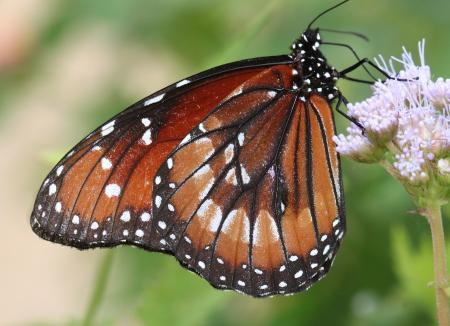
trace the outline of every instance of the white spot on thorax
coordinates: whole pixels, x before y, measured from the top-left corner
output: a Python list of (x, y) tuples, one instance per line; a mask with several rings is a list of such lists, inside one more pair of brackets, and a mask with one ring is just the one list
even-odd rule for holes
[(145, 145), (150, 145), (152, 143), (151, 134), (151, 129), (147, 129), (142, 136), (142, 139)]
[(116, 197), (120, 195), (121, 191), (121, 189), (119, 185), (115, 184), (110, 184), (105, 187), (105, 194), (110, 198), (116, 196)]
[(165, 94), (160, 94), (160, 95), (153, 97), (144, 102), (144, 106), (147, 106), (151, 104), (159, 102), (163, 98)]
[(128, 211), (124, 211), (120, 217), (120, 221), (121, 220), (124, 222), (129, 222), (131, 218), (130, 212)]
[(112, 166), (112, 165), (111, 161), (107, 158), (103, 157), (101, 160), (101, 165), (104, 170), (107, 170), (111, 168)]

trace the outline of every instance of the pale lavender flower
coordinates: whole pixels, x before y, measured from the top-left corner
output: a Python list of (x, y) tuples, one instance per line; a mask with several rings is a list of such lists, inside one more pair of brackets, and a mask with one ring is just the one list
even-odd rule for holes
[[(387, 63), (381, 56), (376, 63), (389, 74), (403, 80), (401, 81), (389, 79), (383, 82), (379, 81), (373, 85), (373, 96), (359, 103), (349, 104), (348, 109), (348, 114), (355, 119), (364, 127), (365, 133), (355, 126), (349, 127), (347, 135), (339, 135), (334, 137), (338, 152), (352, 159), (362, 162), (369, 162), (382, 161), (392, 166), (398, 178), (403, 179), (413, 185), (426, 183), (433, 177), (433, 173), (448, 174), (448, 168), (450, 153), (450, 79), (439, 78), (433, 82), (430, 67), (425, 64), (424, 49), (424, 40), (419, 43), (419, 52), (420, 64), (416, 65), (411, 54), (403, 49), (402, 59), (392, 58)], [(401, 64), (404, 68), (397, 73), (393, 63)]]

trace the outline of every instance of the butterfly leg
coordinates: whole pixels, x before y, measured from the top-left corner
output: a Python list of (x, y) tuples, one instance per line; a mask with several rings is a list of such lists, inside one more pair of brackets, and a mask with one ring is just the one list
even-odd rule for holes
[(349, 101), (340, 93), (339, 92), (338, 101), (335, 108), (337, 112), (356, 125), (360, 128), (363, 135), (365, 134), (365, 130), (364, 126), (359, 123), (356, 119), (350, 116), (341, 110), (341, 107), (343, 103), (347, 108)]
[(400, 81), (410, 81), (409, 79), (405, 79), (397, 78), (390, 76), (390, 75), (367, 58), (363, 58), (358, 62), (351, 66), (345, 69), (340, 72), (339, 73), (340, 78), (344, 78), (347, 74), (355, 70), (361, 66), (365, 67), (364, 66), (366, 63), (373, 67), (373, 68), (379, 72), (388, 79)]

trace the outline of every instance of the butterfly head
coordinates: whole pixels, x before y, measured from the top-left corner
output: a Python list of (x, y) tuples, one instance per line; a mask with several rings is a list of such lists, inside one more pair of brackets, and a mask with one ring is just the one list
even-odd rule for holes
[(294, 88), (298, 87), (303, 94), (304, 98), (308, 98), (312, 93), (317, 93), (326, 97), (331, 100), (337, 96), (338, 92), (336, 86), (336, 82), (338, 78), (338, 73), (333, 67), (328, 64), (326, 59), (320, 50), (321, 40), (320, 34), (318, 28), (309, 28), (292, 44), (292, 52), (291, 56), (294, 60), (294, 69), (298, 75), (296, 78), (296, 85)]

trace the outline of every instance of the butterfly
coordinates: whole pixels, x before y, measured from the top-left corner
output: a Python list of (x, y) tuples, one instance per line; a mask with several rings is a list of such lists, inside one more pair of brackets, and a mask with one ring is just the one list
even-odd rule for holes
[(172, 255), (186, 268), (193, 271), (218, 289), (230, 289), (256, 297), (294, 293), (307, 289), (329, 271), (346, 229), (343, 191), (339, 156), (332, 141), (335, 131), (332, 102), (337, 100), (337, 108), (346, 101), (335, 84), (339, 78), (353, 79), (346, 74), (370, 61), (364, 59), (341, 72), (329, 65), (320, 48), (323, 43), (318, 29), (310, 26), (322, 15), (340, 5), (345, 1), (320, 14), (293, 45), (291, 54), (245, 60), (219, 66), (177, 82), (135, 103), (91, 133), (62, 158), (45, 179), (38, 193), (30, 220), (33, 231), (44, 239), (81, 249), (129, 245)]

